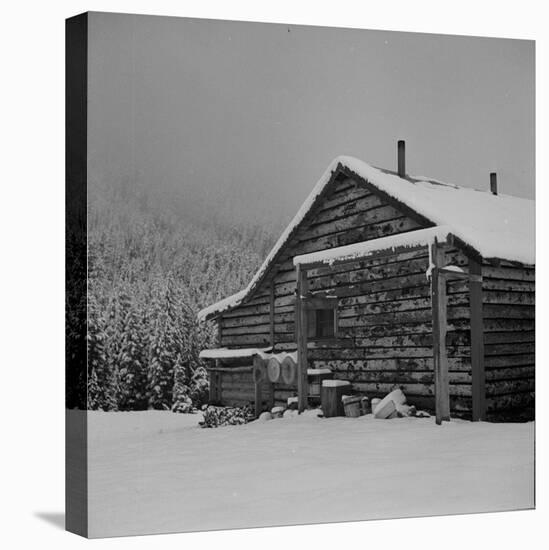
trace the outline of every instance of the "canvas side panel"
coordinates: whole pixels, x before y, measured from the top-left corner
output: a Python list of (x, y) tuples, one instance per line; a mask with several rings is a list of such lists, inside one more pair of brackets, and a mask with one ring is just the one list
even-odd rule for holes
[(86, 355), (87, 249), (86, 201), (87, 189), (87, 83), (88, 23), (87, 13), (66, 20), (66, 368), (66, 530), (87, 537), (88, 523), (87, 435), (87, 372)]
[(483, 265), (483, 279), (484, 356), (485, 360), (487, 409), (488, 417), (507, 420), (533, 418), (534, 411), (535, 381), (535, 267), (519, 267), (503, 262), (499, 267)]

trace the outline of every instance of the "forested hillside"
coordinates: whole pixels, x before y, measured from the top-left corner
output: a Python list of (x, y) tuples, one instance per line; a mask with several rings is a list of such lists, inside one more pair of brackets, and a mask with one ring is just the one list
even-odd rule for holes
[(122, 185), (110, 191), (90, 192), (88, 199), (88, 383), (87, 407), (91, 409), (117, 410), (169, 409), (183, 412), (204, 402), (208, 389), (205, 369), (198, 356), (201, 349), (215, 344), (215, 331), (213, 325), (197, 323), (196, 316), (199, 309), (244, 287), (271, 247), (275, 236), (273, 230), (248, 223), (230, 223), (223, 215), (222, 208), (215, 205), (189, 203), (184, 197), (141, 189), (135, 189)]

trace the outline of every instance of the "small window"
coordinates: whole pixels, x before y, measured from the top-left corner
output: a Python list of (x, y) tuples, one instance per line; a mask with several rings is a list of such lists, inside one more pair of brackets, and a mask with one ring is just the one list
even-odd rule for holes
[(333, 338), (336, 336), (337, 314), (337, 310), (333, 308), (328, 309), (312, 309), (308, 311), (308, 338), (315, 339), (324, 339)]

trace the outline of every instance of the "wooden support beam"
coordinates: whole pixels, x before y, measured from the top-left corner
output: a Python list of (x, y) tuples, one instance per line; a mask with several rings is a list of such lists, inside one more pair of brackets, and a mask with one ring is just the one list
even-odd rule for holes
[(215, 366), (213, 370), (209, 370), (209, 404), (217, 404), (220, 400), (220, 375), (219, 370), (222, 368), (219, 360), (215, 360)]
[(432, 302), (434, 374), (435, 390), (435, 401), (436, 423), (440, 425), (444, 421), (450, 421), (449, 385), (448, 364), (446, 345), (447, 321), (446, 277), (440, 272), (440, 267), (444, 266), (445, 256), (443, 248), (439, 245), (436, 240), (431, 246), (431, 259), (434, 265), (431, 276), (431, 296)]
[(274, 280), (270, 283), (269, 298), (269, 304), (270, 326), (270, 342), (272, 347), (276, 346), (275, 345), (275, 320), (274, 322), (275, 316), (275, 289)]
[(460, 272), (445, 267), (439, 269), (439, 273), (443, 274), (448, 278), (462, 279), (466, 279), (470, 281), (482, 282), (482, 274), (471, 273), (466, 271)]
[(308, 270), (333, 268), (352, 263), (356, 263), (364, 260), (379, 259), (389, 257), (397, 256), (402, 253), (407, 253), (425, 250), (427, 245), (423, 244), (422, 245), (412, 246), (402, 245), (404, 246), (396, 246), (385, 249), (381, 249), (377, 251), (369, 253), (365, 256), (345, 257), (335, 259), (331, 262), (319, 261), (302, 262), (299, 264), (304, 269)]
[(223, 373), (223, 372), (232, 374), (239, 373), (244, 373), (253, 372), (253, 366), (229, 367), (221, 367), (215, 366), (213, 367), (206, 367), (207, 371), (211, 373), (216, 373), (214, 372)]
[(275, 395), (274, 391), (275, 387), (275, 383), (269, 382), (268, 387), (268, 409), (271, 410), (275, 405)]
[(484, 358), (484, 342), (482, 280), (481, 276), (482, 270), (481, 264), (475, 260), (470, 259), (469, 264), (469, 270), (472, 275), (476, 275), (478, 279), (471, 279), (469, 285), (470, 315), (471, 351), (472, 381), (472, 421), (484, 421), (486, 417), (486, 398), (485, 381)]
[(303, 300), (303, 304), (305, 309), (309, 310), (324, 309), (337, 309), (338, 305), (338, 301), (337, 296), (320, 297), (316, 297), (308, 297)]
[(308, 389), (307, 370), (308, 366), (307, 347), (307, 335), (308, 331), (307, 322), (307, 311), (305, 307), (305, 297), (308, 291), (308, 286), (307, 271), (302, 269), (299, 264), (296, 268), (297, 290), (295, 313), (296, 317), (297, 341), (298, 392), (298, 410), (301, 414), (307, 407), (308, 397)]
[[(254, 380), (254, 407), (255, 417), (258, 418), (262, 411), (262, 380)], [(262, 368), (263, 364), (263, 361), (260, 357), (256, 356), (254, 358), (254, 370), (257, 368)]]
[(219, 317), (216, 321), (217, 328), (216, 339), (218, 347), (222, 347), (222, 321)]

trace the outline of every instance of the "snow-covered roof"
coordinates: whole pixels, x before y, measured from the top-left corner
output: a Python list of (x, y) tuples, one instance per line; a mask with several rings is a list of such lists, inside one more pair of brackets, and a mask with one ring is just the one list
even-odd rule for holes
[(432, 244), (436, 238), (440, 242), (444, 242), (451, 233), (449, 226), (436, 226), (433, 227), (389, 236), (377, 239), (370, 240), (302, 255), (295, 256), (293, 260), (294, 265), (304, 264), (323, 263), (330, 265), (336, 261), (347, 260), (351, 260), (371, 255), (381, 251), (389, 251), (404, 248), (408, 248)]
[(502, 194), (495, 195), (491, 193), (458, 186), (423, 177), (410, 177), (402, 178), (395, 174), (379, 169), (353, 157), (339, 156), (333, 160), (315, 186), (291, 222), (282, 234), (246, 288), (200, 311), (198, 317), (203, 320), (238, 306), (248, 298), (262, 281), (273, 261), (297, 229), (338, 170), (345, 170), (354, 174), (382, 192), (411, 209), (435, 225), (449, 226), (451, 233), (485, 258), (496, 258), (531, 265), (535, 264), (535, 201)]

